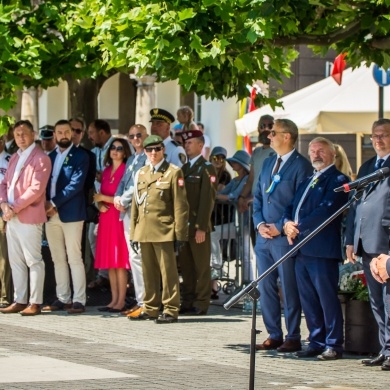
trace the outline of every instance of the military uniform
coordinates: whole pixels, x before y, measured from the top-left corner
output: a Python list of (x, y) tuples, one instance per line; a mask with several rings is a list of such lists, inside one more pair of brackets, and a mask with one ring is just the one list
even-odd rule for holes
[(186, 163), (187, 159), (185, 151), (183, 147), (181, 146), (170, 137), (169, 137), (164, 140), (165, 151), (164, 153), (166, 157), (166, 160), (171, 163), (180, 167), (182, 167), (182, 165)]
[[(184, 175), (188, 201), (190, 210), (189, 221), (189, 240), (179, 253), (178, 260), (180, 264), (183, 279), (182, 298), (182, 305), (181, 307), (183, 311), (194, 308), (206, 314), (210, 301), (210, 289), (211, 277), (210, 262), (211, 250), (210, 233), (212, 229), (211, 220), (211, 214), (214, 206), (214, 202), (216, 194), (216, 172), (213, 166), (200, 155), (191, 168), (190, 163), (186, 163), (182, 168)], [(195, 242), (195, 236), (196, 230), (206, 231), (206, 237), (205, 241), (199, 244)]]
[[(164, 160), (158, 170), (153, 174), (151, 165), (140, 168), (135, 178), (134, 198), (132, 202), (130, 240), (141, 243), (142, 259), (142, 266), (145, 284), (144, 312), (151, 317), (157, 317), (161, 302), (164, 306), (164, 313), (176, 318), (178, 317), (180, 302), (179, 280), (174, 245), (174, 240), (183, 241), (188, 240), (188, 206), (183, 174), (180, 168)], [(161, 280), (162, 282), (162, 295), (160, 300)]]

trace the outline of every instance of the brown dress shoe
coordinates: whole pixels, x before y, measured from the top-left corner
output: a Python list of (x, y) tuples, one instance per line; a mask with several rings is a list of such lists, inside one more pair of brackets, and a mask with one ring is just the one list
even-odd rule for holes
[(6, 308), (2, 309), (0, 309), (0, 312), (5, 314), (18, 313), (25, 309), (27, 306), (28, 305), (24, 304), (17, 303), (16, 302)]
[(56, 300), (50, 305), (44, 306), (42, 309), (42, 311), (52, 312), (57, 311), (66, 310), (71, 308), (72, 306), (72, 304), (66, 304), (58, 300)]
[(257, 344), (256, 346), (256, 350), (272, 350), (276, 349), (282, 345), (283, 344), (283, 340), (277, 340), (269, 338), (268, 338), (261, 344)]
[(40, 305), (36, 304), (30, 304), (29, 306), (19, 313), (23, 316), (34, 316), (40, 314), (41, 314), (41, 310)]
[(284, 353), (301, 351), (302, 347), (301, 346), (301, 342), (298, 340), (290, 340), (288, 339), (279, 347), (277, 349), (278, 352)]

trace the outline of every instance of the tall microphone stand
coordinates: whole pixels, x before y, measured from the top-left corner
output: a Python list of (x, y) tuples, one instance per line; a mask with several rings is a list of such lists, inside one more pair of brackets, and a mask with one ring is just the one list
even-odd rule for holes
[(258, 283), (276, 269), (282, 263), (293, 255), (313, 237), (347, 209), (356, 201), (360, 199), (365, 188), (369, 183), (361, 185), (363, 186), (357, 187), (355, 192), (348, 202), (320, 225), (301, 241), (297, 244), (273, 265), (256, 279), (252, 282), (223, 305), (226, 310), (228, 310), (242, 298), (246, 294), (253, 300), (252, 317), (251, 339), (250, 350), (250, 367), (249, 390), (254, 390), (255, 374), (256, 334), (260, 333), (256, 329), (256, 306), (257, 300), (260, 296), (260, 293), (257, 287)]

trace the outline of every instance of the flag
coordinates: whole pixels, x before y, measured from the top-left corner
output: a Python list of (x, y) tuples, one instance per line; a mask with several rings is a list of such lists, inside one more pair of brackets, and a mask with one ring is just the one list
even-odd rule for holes
[[(254, 87), (252, 87), (251, 92), (250, 100), (249, 105), (248, 112), (251, 112), (255, 110), (256, 108), (255, 104), (255, 100), (257, 92), (257, 89)], [(252, 147), (251, 143), (250, 138), (247, 134), (244, 138), (244, 145), (247, 152), (251, 155), (252, 153)]]
[(346, 63), (345, 58), (346, 54), (345, 53), (341, 53), (336, 57), (334, 61), (332, 70), (331, 75), (336, 82), (340, 85), (341, 85), (342, 81), (342, 74), (346, 66)]

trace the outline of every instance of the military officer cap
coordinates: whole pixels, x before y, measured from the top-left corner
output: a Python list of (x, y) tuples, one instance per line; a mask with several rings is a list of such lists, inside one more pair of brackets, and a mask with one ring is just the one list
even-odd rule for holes
[(151, 118), (150, 122), (155, 121), (162, 121), (167, 123), (170, 124), (175, 121), (175, 119), (173, 115), (167, 111), (163, 109), (157, 108), (153, 108), (150, 112)]
[(47, 125), (39, 129), (40, 134), (40, 138), (43, 140), (50, 140), (54, 138), (54, 127), (49, 125)]
[(163, 139), (160, 136), (156, 135), (150, 135), (144, 140), (143, 145), (144, 148), (148, 147), (148, 146), (161, 144), (163, 143)]
[(203, 135), (202, 131), (198, 130), (191, 130), (189, 131), (183, 131), (181, 135), (185, 142), (186, 141), (190, 139), (203, 137)]

